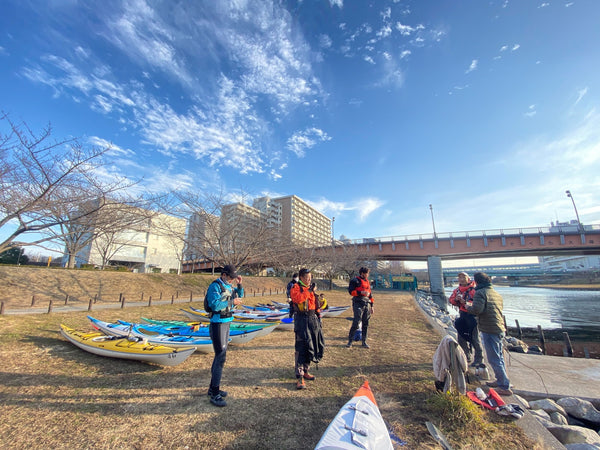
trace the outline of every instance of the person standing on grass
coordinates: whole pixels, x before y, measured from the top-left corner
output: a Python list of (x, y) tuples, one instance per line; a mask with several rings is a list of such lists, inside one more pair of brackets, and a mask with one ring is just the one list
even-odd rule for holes
[(478, 326), (486, 353), (487, 358), (496, 376), (496, 380), (492, 382), (488, 382), (487, 385), (494, 388), (501, 395), (512, 395), (509, 381), (503, 356), (503, 341), (505, 334), (505, 329), (503, 317), (503, 298), (492, 286), (491, 279), (488, 275), (482, 272), (478, 272), (474, 274), (474, 280), (476, 284), (475, 293), (473, 299), (473, 304), (470, 306), (466, 304), (466, 299), (462, 298), (460, 302), (468, 312), (477, 316)]
[(371, 291), (371, 285), (369, 279), (369, 269), (362, 266), (359, 270), (359, 276), (350, 280), (348, 290), (352, 298), (353, 311), (354, 315), (353, 322), (350, 329), (348, 339), (347, 348), (351, 347), (355, 333), (359, 326), (359, 323), (362, 323), (362, 348), (370, 348), (367, 342), (367, 335), (370, 318), (374, 311), (374, 302)]
[[(230, 324), (233, 319), (232, 309), (242, 303), (241, 299), (244, 295), (244, 290), (242, 284), (242, 277), (238, 275), (233, 265), (224, 265), (220, 278), (211, 283), (206, 293), (208, 305), (211, 309), (210, 326), (209, 330), (215, 354), (211, 369), (211, 380), (208, 395), (212, 404), (219, 407), (223, 407), (227, 404), (224, 399), (227, 395), (226, 391), (219, 390), (223, 368), (225, 364), (230, 328)], [(234, 281), (238, 284), (236, 288), (231, 285)]]
[[(476, 316), (467, 312), (466, 306), (472, 303), (475, 292), (475, 282), (470, 280), (469, 275), (465, 272), (458, 273), (459, 286), (453, 292), (448, 300), (450, 304), (459, 308), (459, 316), (454, 323), (457, 333), (458, 342), (465, 354), (469, 363), (473, 366), (477, 366), (483, 363), (483, 351), (479, 334)], [(462, 299), (466, 300), (464, 304), (459, 301)]]
[(312, 281), (312, 275), (309, 269), (303, 268), (299, 271), (299, 281), (292, 286), (290, 293), (294, 315), (295, 351), (295, 374), (297, 381), (296, 389), (306, 389), (305, 380), (314, 380), (315, 376), (309, 373), (310, 362), (319, 362), (323, 355), (324, 349), (324, 341), (321, 328), (320, 317), (320, 306), (315, 292), (316, 286)]

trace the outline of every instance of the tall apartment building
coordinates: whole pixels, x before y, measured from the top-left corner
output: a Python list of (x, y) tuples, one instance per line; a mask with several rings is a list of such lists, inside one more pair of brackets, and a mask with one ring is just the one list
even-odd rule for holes
[(304, 246), (322, 246), (331, 245), (332, 240), (331, 233), (331, 219), (312, 207), (295, 195), (273, 198), (272, 201), (281, 205), (281, 231), (283, 238), (294, 244)]
[[(292, 195), (278, 198), (262, 197), (253, 200), (252, 207), (241, 202), (225, 205), (221, 209), (221, 216), (210, 220), (219, 220), (219, 237), (213, 235), (213, 245), (217, 245), (218, 240), (222, 246), (230, 246), (232, 251), (252, 242), (253, 237), (269, 228), (281, 237), (286, 242), (302, 246), (324, 246), (331, 245), (331, 220), (326, 216), (296, 196)], [(206, 218), (195, 214), (190, 219), (188, 230), (186, 257), (190, 260), (204, 257), (193, 252), (194, 244), (212, 238), (207, 234)]]
[(210, 242), (215, 243), (218, 241), (218, 236), (220, 225), (220, 218), (210, 213), (194, 213), (190, 218), (188, 222), (187, 238), (185, 254), (185, 259), (190, 260), (201, 259), (206, 256), (207, 252), (210, 252), (211, 245), (207, 244)]

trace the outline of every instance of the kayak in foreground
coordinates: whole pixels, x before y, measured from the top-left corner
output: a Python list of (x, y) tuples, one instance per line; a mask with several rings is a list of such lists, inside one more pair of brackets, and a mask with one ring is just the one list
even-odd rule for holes
[(175, 366), (185, 361), (196, 349), (195, 347), (176, 348), (160, 345), (154, 345), (137, 338), (121, 338), (113, 336), (109, 336), (99, 332), (83, 333), (61, 324), (61, 334), (69, 341), (81, 349), (97, 355), (116, 358), (136, 360), (170, 366)]
[(366, 380), (352, 398), (343, 406), (325, 431), (314, 450), (337, 449), (359, 449), (376, 450), (393, 449), (392, 443), (388, 429), (382, 417), (368, 382)]

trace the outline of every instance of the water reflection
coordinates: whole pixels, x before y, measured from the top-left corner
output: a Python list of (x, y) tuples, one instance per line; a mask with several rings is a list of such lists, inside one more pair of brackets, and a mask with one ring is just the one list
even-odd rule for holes
[[(522, 327), (536, 327), (540, 325), (545, 329), (561, 329), (585, 330), (589, 332), (600, 333), (600, 291), (559, 290), (555, 289), (494, 286), (496, 290), (504, 297), (504, 312), (508, 326), (515, 326), (515, 318)], [(452, 292), (453, 288), (446, 288), (446, 295), (449, 296)]]

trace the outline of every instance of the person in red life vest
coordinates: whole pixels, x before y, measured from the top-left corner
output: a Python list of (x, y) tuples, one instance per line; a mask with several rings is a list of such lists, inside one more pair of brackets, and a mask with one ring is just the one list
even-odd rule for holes
[(472, 304), (473, 299), (475, 292), (475, 282), (470, 280), (469, 275), (465, 272), (458, 273), (459, 286), (453, 291), (448, 301), (452, 305), (459, 308), (459, 315), (456, 319), (454, 324), (457, 331), (458, 342), (465, 354), (469, 363), (474, 366), (483, 365), (483, 351), (478, 329), (476, 317), (467, 311), (466, 305)]
[(295, 354), (295, 373), (297, 381), (296, 389), (306, 389), (305, 380), (314, 380), (315, 376), (309, 373), (311, 361), (317, 363), (323, 358), (324, 344), (320, 320), (320, 306), (315, 293), (316, 285), (312, 281), (312, 275), (309, 269), (303, 268), (299, 271), (299, 280), (290, 288), (290, 295), (294, 312)]
[(348, 290), (352, 298), (354, 318), (349, 333), (348, 342), (346, 346), (348, 348), (352, 346), (354, 335), (360, 323), (362, 323), (362, 348), (370, 348), (367, 342), (367, 337), (369, 322), (370, 318), (374, 311), (374, 300), (371, 291), (371, 285), (368, 278), (369, 274), (369, 269), (362, 266), (359, 270), (359, 276), (350, 280)]

